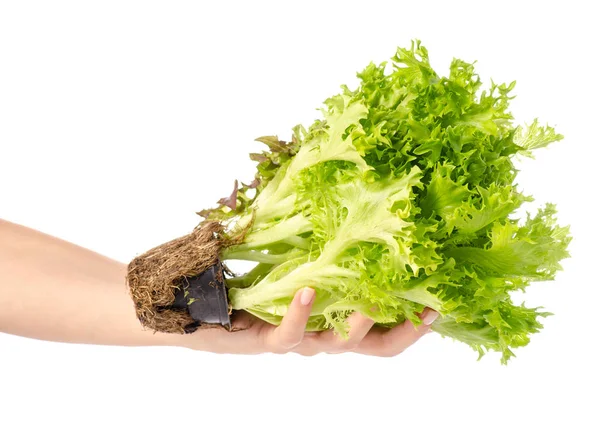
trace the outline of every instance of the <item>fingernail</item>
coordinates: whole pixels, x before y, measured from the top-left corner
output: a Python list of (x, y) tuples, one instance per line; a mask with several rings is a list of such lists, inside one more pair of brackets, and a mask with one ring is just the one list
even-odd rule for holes
[(424, 324), (426, 325), (430, 325), (438, 318), (439, 314), (438, 312), (433, 310), (429, 310), (426, 314), (422, 319)]
[(302, 292), (300, 298), (300, 303), (305, 306), (308, 306), (312, 301), (315, 294), (315, 293), (314, 289), (307, 287), (302, 290)]

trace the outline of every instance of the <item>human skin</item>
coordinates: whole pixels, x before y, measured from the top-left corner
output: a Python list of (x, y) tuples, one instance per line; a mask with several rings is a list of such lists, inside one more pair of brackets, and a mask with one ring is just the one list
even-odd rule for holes
[(126, 265), (81, 247), (25, 227), (0, 219), (0, 332), (49, 341), (103, 345), (134, 346), (178, 346), (207, 352), (249, 354), (294, 352), (308, 356), (323, 353), (352, 352), (376, 356), (394, 356), (405, 350), (430, 330), (430, 325), (438, 316), (437, 312), (426, 309), (422, 315), (423, 323), (418, 328), (408, 321), (391, 329), (383, 329), (373, 326), (373, 321), (356, 312), (349, 317), (349, 338), (345, 341), (330, 331), (308, 333), (304, 332), (314, 299), (315, 291), (311, 288), (300, 288), (280, 326), (273, 326), (243, 312), (237, 312), (234, 318), (235, 333), (220, 329), (202, 329), (187, 335), (160, 333), (144, 329), (138, 321), (126, 284)]

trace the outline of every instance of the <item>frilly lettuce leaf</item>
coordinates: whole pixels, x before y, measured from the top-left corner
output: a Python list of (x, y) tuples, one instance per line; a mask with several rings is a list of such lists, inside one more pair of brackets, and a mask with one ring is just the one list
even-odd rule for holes
[(379, 326), (390, 327), (407, 320), (420, 324), (419, 314), (427, 306), (442, 313), (432, 328), (442, 335), (461, 341), (483, 354), (487, 351), (500, 351), (504, 363), (542, 327), (539, 319), (548, 313), (511, 302), (512, 291), (524, 291), (531, 282), (553, 279), (563, 259), (568, 258), (569, 229), (557, 224), (555, 205), (548, 205), (523, 221), (513, 217), (523, 204), (534, 200), (516, 188), (515, 155), (528, 154), (563, 138), (550, 127), (542, 127), (537, 119), (527, 126), (514, 125), (509, 106), (515, 84), (492, 84), (485, 90), (473, 64), (455, 58), (446, 77), (431, 68), (427, 49), (416, 40), (409, 49), (399, 48), (389, 63), (369, 64), (358, 76), (360, 83), (354, 91), (343, 85), (340, 93), (325, 100), (321, 118), (308, 127), (295, 126), (290, 143), (271, 135), (256, 139), (268, 149), (250, 154), (258, 168), (254, 181), (236, 186), (232, 194), (218, 202), (217, 207), (200, 213), (207, 219), (223, 221), (232, 236), (247, 230), (244, 241), (223, 251), (222, 259), (243, 259), (258, 263), (250, 273), (228, 279), (231, 307), (245, 310), (273, 324), (279, 324), (296, 290), (308, 284), (318, 291), (308, 330), (334, 329), (343, 336), (347, 333), (346, 317), (357, 310), (374, 319)]

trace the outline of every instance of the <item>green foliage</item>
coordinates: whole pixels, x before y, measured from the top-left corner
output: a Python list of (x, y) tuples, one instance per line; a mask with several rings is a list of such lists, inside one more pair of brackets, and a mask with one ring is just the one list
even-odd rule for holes
[(522, 222), (512, 217), (522, 204), (533, 199), (516, 190), (513, 158), (562, 139), (551, 127), (541, 127), (536, 119), (530, 126), (514, 126), (508, 109), (514, 84), (493, 84), (485, 91), (472, 63), (453, 59), (448, 77), (441, 77), (430, 67), (427, 50), (417, 40), (410, 49), (398, 49), (390, 64), (368, 65), (358, 76), (361, 84), (353, 91), (342, 85), (342, 92), (326, 100), (322, 118), (308, 128), (296, 127), (290, 144), (271, 136), (258, 139), (270, 149), (250, 157), (259, 164), (255, 183), (236, 190), (215, 209), (203, 211), (203, 217), (225, 222), (233, 235), (251, 225), (243, 243), (223, 251), (223, 259), (246, 259), (259, 263), (250, 273), (229, 280), (232, 308), (245, 310), (276, 325), (284, 315), (296, 289), (310, 285), (318, 291), (309, 326), (312, 331), (333, 328), (344, 336), (347, 315), (358, 310), (385, 327), (407, 320), (419, 325), (418, 315), (427, 305), (442, 313), (433, 330), (470, 345), (481, 354), (489, 350), (500, 351), (504, 363), (513, 355), (512, 349), (528, 344), (530, 335), (542, 327), (538, 319), (546, 313), (511, 303), (510, 291), (523, 290), (533, 281), (553, 279), (565, 257), (570, 239), (567, 228), (556, 225), (556, 208), (550, 204)]

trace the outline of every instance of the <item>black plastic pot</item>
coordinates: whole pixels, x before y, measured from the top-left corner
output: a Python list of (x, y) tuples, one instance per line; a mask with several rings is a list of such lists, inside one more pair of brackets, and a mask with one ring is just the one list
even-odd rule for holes
[(195, 331), (199, 325), (204, 324), (219, 325), (231, 330), (231, 323), (229, 313), (229, 307), (223, 267), (221, 262), (218, 262), (199, 275), (188, 278), (183, 282), (182, 286), (176, 294), (176, 298), (173, 308), (183, 309), (187, 309), (190, 315), (196, 324), (191, 326), (186, 331), (191, 332)]

